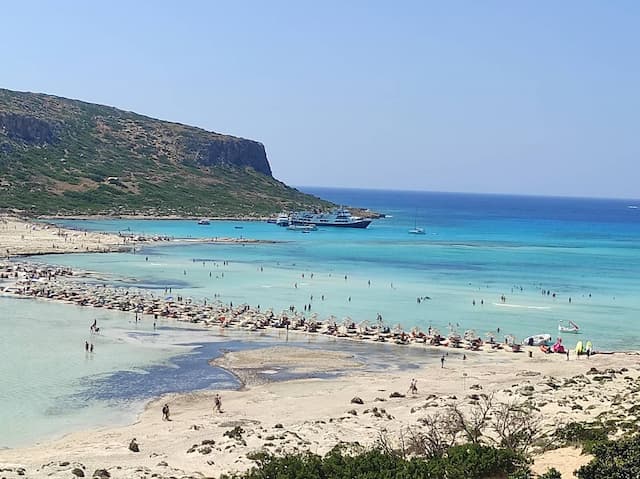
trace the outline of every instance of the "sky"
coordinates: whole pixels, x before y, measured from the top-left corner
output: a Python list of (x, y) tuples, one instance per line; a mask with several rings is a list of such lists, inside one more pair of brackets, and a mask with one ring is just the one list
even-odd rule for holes
[(52, 1), (5, 0), (0, 15), (0, 88), (48, 93), (112, 106), (263, 142), (275, 177), (291, 185), (575, 196), (640, 198), (640, 2), (623, 0), (417, 1), (300, 0), (296, 1), (150, 1)]

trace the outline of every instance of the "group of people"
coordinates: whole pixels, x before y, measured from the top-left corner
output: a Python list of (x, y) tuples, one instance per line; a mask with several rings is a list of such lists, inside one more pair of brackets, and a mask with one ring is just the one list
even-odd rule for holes
[[(221, 397), (217, 392), (214, 397), (214, 405), (213, 409), (214, 413), (223, 413), (222, 408), (222, 404)], [(162, 408), (162, 421), (171, 421), (170, 416), (170, 409), (168, 403), (165, 403)], [(417, 393), (417, 388), (416, 391)]]
[(410, 383), (409, 389), (408, 392), (413, 395), (415, 395), (418, 393), (417, 386), (417, 380), (414, 378), (413, 378)]

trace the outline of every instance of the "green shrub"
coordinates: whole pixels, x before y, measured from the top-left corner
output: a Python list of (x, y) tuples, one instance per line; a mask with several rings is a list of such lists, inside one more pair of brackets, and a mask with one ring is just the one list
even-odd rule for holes
[(640, 435), (636, 435), (631, 437), (622, 439), (615, 441), (611, 441), (594, 445), (592, 452), (595, 457), (590, 463), (580, 468), (576, 473), (578, 478), (583, 479), (628, 479), (640, 477)]
[(528, 470), (526, 462), (520, 455), (508, 450), (479, 445), (465, 445), (452, 447), (445, 454), (429, 459), (413, 458), (407, 460), (398, 455), (376, 449), (350, 454), (342, 448), (335, 448), (323, 457), (309, 453), (278, 457), (265, 453), (256, 453), (249, 457), (258, 463), (252, 470), (232, 477), (239, 479), (418, 479), (483, 479), (489, 477), (503, 477), (518, 470)]
[(579, 423), (573, 422), (559, 428), (555, 434), (556, 438), (560, 441), (562, 445), (568, 445), (581, 446), (584, 453), (590, 453), (595, 445), (608, 441), (608, 436), (609, 430), (601, 423)]
[(560, 472), (558, 471), (554, 468), (550, 468), (548, 471), (540, 476), (540, 479), (562, 479)]

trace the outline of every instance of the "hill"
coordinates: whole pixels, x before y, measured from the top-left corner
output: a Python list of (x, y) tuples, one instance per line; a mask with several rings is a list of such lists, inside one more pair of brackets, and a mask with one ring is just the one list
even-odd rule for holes
[(273, 178), (263, 145), (258, 142), (217, 133), (190, 126), (160, 120), (106, 106), (42, 94), (22, 92), (0, 89), (0, 209), (17, 209), (33, 214), (101, 214), (114, 215), (123, 214), (209, 216), (266, 215), (285, 209), (298, 209), (330, 206), (327, 202), (300, 192)]

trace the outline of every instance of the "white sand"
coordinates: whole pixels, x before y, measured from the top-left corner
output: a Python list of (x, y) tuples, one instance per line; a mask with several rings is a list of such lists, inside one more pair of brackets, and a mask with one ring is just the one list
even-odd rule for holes
[(52, 225), (24, 220), (16, 217), (4, 215), (0, 217), (0, 256), (32, 255), (52, 253), (95, 252), (120, 251), (131, 247), (136, 243), (127, 238), (113, 234), (86, 232), (61, 228)]
[[(467, 353), (468, 360), (449, 359), (442, 370), (438, 361), (417, 353), (415, 361), (425, 361), (418, 370), (373, 372), (363, 370), (348, 356), (333, 352), (280, 348), (271, 348), (258, 353), (250, 351), (234, 353), (218, 362), (228, 365), (235, 364), (239, 368), (276, 369), (301, 363), (307, 373), (315, 363), (320, 371), (330, 370), (326, 364), (335, 361), (350, 370), (344, 377), (329, 379), (308, 379), (248, 386), (239, 391), (222, 391), (223, 414), (213, 413), (213, 391), (170, 396), (152, 401), (134, 425), (73, 433), (61, 439), (33, 447), (0, 451), (0, 467), (24, 466), (30, 477), (69, 477), (69, 470), (75, 462), (84, 464), (89, 474), (98, 468), (107, 468), (114, 477), (141, 477), (156, 473), (163, 477), (173, 475), (216, 476), (223, 472), (245, 469), (253, 464), (245, 454), (263, 449), (275, 452), (306, 450), (323, 454), (340, 441), (356, 441), (366, 445), (372, 445), (383, 431), (396, 438), (402, 428), (417, 427), (419, 418), (454, 403), (467, 407), (469, 394), (494, 392), (499, 400), (523, 400), (529, 397), (540, 409), (540, 419), (549, 430), (568, 420), (588, 420), (612, 408), (613, 403), (624, 397), (617, 409), (627, 408), (639, 398), (629, 384), (638, 378), (635, 355), (622, 354), (597, 356), (567, 362), (563, 356), (535, 354), (531, 359), (525, 354), (498, 352)], [(576, 452), (557, 451), (542, 455), (535, 467), (542, 472), (552, 465), (568, 474), (589, 459)], [(603, 383), (593, 380), (593, 375), (583, 376), (592, 366), (600, 369), (625, 367), (630, 369)], [(406, 393), (410, 380), (415, 377), (418, 382), (419, 395), (393, 399), (388, 396), (393, 392)], [(237, 424), (244, 430), (241, 441), (223, 435)], [(166, 401), (171, 407), (171, 422), (161, 421), (161, 407)], [(135, 453), (128, 450), (128, 443), (136, 437), (142, 452)], [(576, 376), (581, 384), (563, 384), (563, 379)], [(364, 405), (353, 404), (349, 401), (356, 396), (362, 398)], [(374, 406), (385, 411), (377, 417), (370, 411)], [(59, 461), (69, 461), (70, 465), (58, 466)], [(208, 440), (216, 441), (213, 445), (202, 444)], [(559, 387), (549, 387), (551, 380)], [(523, 386), (533, 386), (532, 392)], [(482, 389), (471, 389), (478, 384)]]

